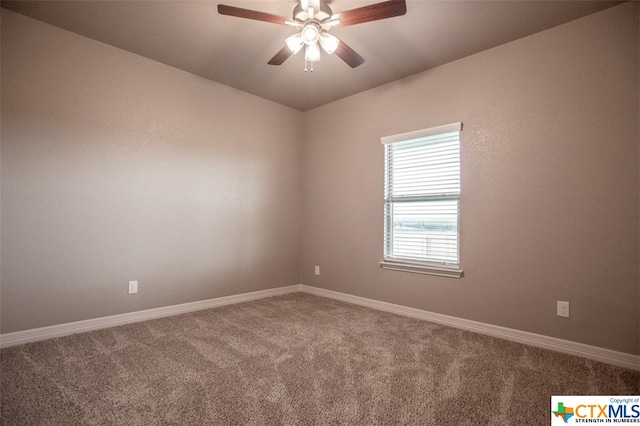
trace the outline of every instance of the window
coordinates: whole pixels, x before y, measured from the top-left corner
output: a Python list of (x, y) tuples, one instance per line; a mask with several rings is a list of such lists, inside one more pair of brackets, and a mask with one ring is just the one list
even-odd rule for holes
[(384, 259), (381, 263), (381, 268), (461, 278), (459, 255), (460, 150), (459, 135), (462, 128), (461, 122), (447, 125), (382, 138), (385, 152), (384, 215)]

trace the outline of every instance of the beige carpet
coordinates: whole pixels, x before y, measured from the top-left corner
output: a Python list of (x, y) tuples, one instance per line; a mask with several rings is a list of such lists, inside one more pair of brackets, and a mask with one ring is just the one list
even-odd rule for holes
[(421, 425), (547, 425), (550, 421), (550, 395), (598, 394), (611, 395), (640, 394), (640, 373), (604, 364), (306, 294), (298, 293), (8, 348), (1, 350), (1, 416), (3, 425), (163, 425), (167, 424), (264, 425), (398, 425), (402, 424)]

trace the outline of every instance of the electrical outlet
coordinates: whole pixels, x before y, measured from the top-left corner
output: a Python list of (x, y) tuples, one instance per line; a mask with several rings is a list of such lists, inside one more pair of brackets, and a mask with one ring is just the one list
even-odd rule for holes
[(138, 292), (138, 281), (129, 281), (128, 288), (128, 293), (130, 294), (134, 294)]
[(557, 301), (557, 316), (564, 317), (569, 317), (569, 302), (563, 301)]
[(320, 268), (319, 266), (315, 266), (315, 275), (320, 275)]

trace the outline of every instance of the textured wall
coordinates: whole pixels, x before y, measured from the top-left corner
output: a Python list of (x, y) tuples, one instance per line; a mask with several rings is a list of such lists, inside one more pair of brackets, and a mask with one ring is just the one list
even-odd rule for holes
[[(305, 116), (305, 160), (302, 283), (453, 316), (638, 354), (639, 292), (639, 140), (638, 3), (630, 2), (605, 11), (307, 112)], [(379, 269), (382, 252), (383, 151), (380, 137), (458, 121), (465, 123), (461, 136), (462, 189), (461, 204), (461, 264), (466, 276), (460, 280)], [(556, 316), (556, 300), (571, 301), (570, 319)], [(321, 276), (314, 276), (314, 265), (321, 266)]]
[[(302, 114), (246, 94), (38, 22), (2, 9), (1, 300), (2, 333), (298, 283), (311, 285), (418, 308), (638, 354), (640, 229), (639, 132), (638, 3), (629, 3)], [(382, 270), (377, 266), (382, 254), (382, 149), (379, 137), (462, 120), (462, 264), (467, 277), (458, 280)], [(571, 319), (555, 317), (555, 300), (571, 301)], [(131, 278), (140, 280), (140, 294), (127, 296), (126, 285)], [(322, 275), (314, 276), (312, 266), (320, 264)]]
[[(56, 28), (2, 9), (2, 266), (1, 309), (3, 333), (287, 285), (298, 284), (299, 220), (302, 113)], [(139, 294), (127, 295), (127, 280), (139, 280)]]

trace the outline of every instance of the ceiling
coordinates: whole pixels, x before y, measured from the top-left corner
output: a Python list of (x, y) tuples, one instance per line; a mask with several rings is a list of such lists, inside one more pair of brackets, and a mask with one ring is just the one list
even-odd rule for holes
[[(341, 28), (332, 28), (331, 33), (337, 36), (364, 57), (366, 62), (354, 70), (334, 55), (324, 55), (314, 66), (314, 72), (304, 72), (304, 58), (302, 53), (291, 57), (281, 66), (267, 65), (268, 60), (284, 46), (284, 39), (296, 31), (292, 27), (220, 15), (216, 11), (219, 3), (290, 17), (297, 0), (139, 1), (86, 0), (82, 1), (3, 1), (3, 7), (82, 35), (302, 111), (308, 110), (347, 96), (447, 63), (616, 5), (620, 1), (563, 1), (407, 0), (407, 15)], [(376, 3), (383, 0), (333, 0), (329, 2), (334, 13)]]

